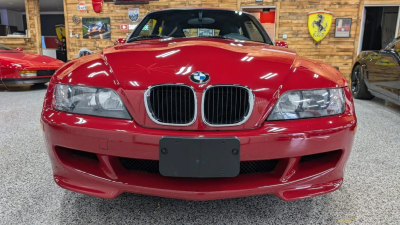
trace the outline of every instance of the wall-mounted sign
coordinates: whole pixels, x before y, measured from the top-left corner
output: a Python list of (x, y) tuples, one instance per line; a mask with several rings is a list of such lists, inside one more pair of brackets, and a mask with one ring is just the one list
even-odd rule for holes
[(137, 22), (139, 19), (139, 12), (140, 14), (139, 8), (129, 8), (128, 11), (128, 16), (130, 21), (133, 22)]
[(103, 1), (104, 0), (92, 0), (92, 3), (93, 9), (96, 13), (100, 13), (102, 11)]
[(119, 27), (121, 32), (128, 32), (129, 30), (129, 24), (127, 23), (121, 23)]
[(319, 42), (323, 40), (327, 35), (331, 27), (333, 14), (332, 12), (324, 11), (317, 11), (313, 12), (308, 13), (308, 25), (309, 31), (311, 35), (316, 42)]
[(349, 38), (350, 36), (351, 28), (352, 18), (338, 18), (336, 19), (335, 34), (335, 38)]
[(111, 39), (111, 33), (110, 18), (102, 18), (97, 17), (95, 18), (83, 18), (82, 20), (82, 24), (83, 38), (86, 39)]
[(80, 2), (80, 4), (79, 2), (77, 8), (79, 12), (83, 13), (87, 11), (87, 7), (85, 3), (84, 2)]
[(72, 17), (72, 21), (76, 24), (79, 24), (81, 22), (81, 18), (79, 16), (75, 15)]
[(57, 37), (61, 42), (65, 42), (66, 38), (66, 36), (65, 25), (63, 24), (59, 24), (61, 25), (57, 25), (55, 26)]

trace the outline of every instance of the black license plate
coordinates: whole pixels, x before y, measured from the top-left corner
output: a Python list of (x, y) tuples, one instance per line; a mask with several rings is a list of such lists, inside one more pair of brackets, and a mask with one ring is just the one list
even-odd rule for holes
[(238, 175), (240, 171), (240, 143), (239, 139), (235, 137), (213, 138), (196, 138), (174, 137), (162, 137), (159, 144), (159, 168), (160, 172), (163, 176), (176, 177), (214, 178), (217, 177), (234, 177)]

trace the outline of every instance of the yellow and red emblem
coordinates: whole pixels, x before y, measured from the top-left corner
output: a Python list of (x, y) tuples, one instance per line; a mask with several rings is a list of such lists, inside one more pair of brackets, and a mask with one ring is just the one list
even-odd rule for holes
[(333, 13), (332, 12), (324, 11), (313, 11), (315, 12), (310, 12), (308, 15), (308, 27), (311, 35), (316, 42), (319, 42), (323, 40), (327, 35), (330, 30), (332, 22), (333, 17)]

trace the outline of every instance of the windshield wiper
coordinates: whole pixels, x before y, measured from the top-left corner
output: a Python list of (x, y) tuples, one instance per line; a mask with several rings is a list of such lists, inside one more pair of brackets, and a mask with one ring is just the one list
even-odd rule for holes
[(141, 35), (143, 36), (138, 36), (129, 38), (126, 42), (127, 43), (134, 41), (141, 40), (156, 39), (165, 38), (169, 38), (169, 36), (161, 35)]

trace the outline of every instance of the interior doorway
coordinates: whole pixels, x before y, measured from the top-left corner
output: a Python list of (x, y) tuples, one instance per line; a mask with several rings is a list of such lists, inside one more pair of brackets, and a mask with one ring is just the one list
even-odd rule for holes
[(56, 58), (63, 61), (67, 61), (66, 46), (65, 22), (64, 13), (64, 5), (62, 0), (39, 0), (40, 15), (42, 46), (42, 54), (54, 58)]
[(399, 6), (365, 6), (363, 13), (362, 25), (360, 39), (359, 52), (367, 50), (380, 50), (386, 47), (394, 38), (398, 36), (399, 22)]
[(273, 42), (274, 44), (275, 42), (275, 29), (276, 23), (275, 25), (276, 15), (276, 7), (274, 6), (249, 6), (247, 7), (242, 7), (242, 11), (250, 13), (254, 15), (261, 23)]

